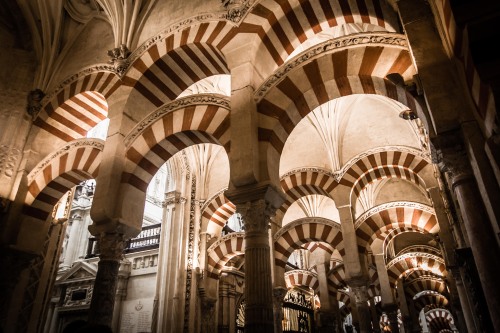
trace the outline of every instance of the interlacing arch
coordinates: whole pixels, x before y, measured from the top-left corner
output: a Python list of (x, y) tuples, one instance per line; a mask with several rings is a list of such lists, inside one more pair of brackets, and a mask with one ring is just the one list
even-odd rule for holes
[(258, 58), (264, 58), (268, 62), (274, 61), (274, 68), (282, 65), (287, 57), (308, 38), (334, 27), (349, 23), (378, 25), (381, 30), (397, 31), (397, 21), (394, 13), (390, 14), (387, 7), (381, 6), (380, 2), (368, 0), (364, 1), (345, 1), (341, 2), (316, 0), (296, 2), (298, 1), (290, 1), (264, 0), (255, 5), (241, 24), (238, 31), (244, 33), (256, 33), (261, 41), (261, 47), (258, 53)]
[(408, 274), (415, 270), (421, 270), (431, 272), (435, 275), (445, 277), (447, 273), (444, 261), (441, 257), (425, 253), (412, 253), (399, 256), (391, 260), (386, 266), (390, 283), (393, 288), (396, 284), (397, 280), (403, 276)]
[(67, 142), (80, 138), (85, 137), (88, 131), (107, 117), (108, 109), (107, 100), (121, 84), (118, 75), (114, 72), (89, 68), (67, 79), (50, 95), (46, 96), (42, 101), (42, 108), (34, 119), (33, 124), (46, 131)]
[(416, 151), (402, 148), (401, 150), (386, 150), (360, 155), (347, 162), (343, 170), (343, 175), (339, 182), (342, 185), (351, 189), (350, 200), (353, 205), (355, 203), (361, 191), (367, 186), (375, 181), (387, 178), (396, 178), (408, 180), (425, 191), (427, 184), (420, 174), (426, 167), (431, 165), (430, 161), (423, 157)]
[(313, 168), (303, 169), (290, 171), (281, 177), (280, 183), (282, 188), (286, 195), (286, 199), (280, 209), (283, 213), (290, 207), (293, 202), (305, 196), (314, 194), (321, 195), (331, 198), (331, 194), (333, 190), (338, 184), (332, 174), (328, 171), (317, 168)]
[(319, 295), (319, 281), (317, 277), (317, 274), (309, 271), (305, 270), (296, 269), (291, 271), (285, 272), (285, 279), (287, 290), (297, 286), (303, 286), (308, 287), (312, 289), (316, 295)]
[(96, 178), (102, 156), (101, 155), (103, 148), (103, 141), (99, 139), (88, 139), (84, 138), (72, 142), (59, 149), (42, 160), (28, 175), (28, 192), (25, 201), (25, 214), (44, 221), (52, 211), (55, 205), (64, 194), (72, 188), (85, 180)]
[(300, 249), (303, 244), (313, 241), (319, 241), (327, 243), (338, 250), (341, 255), (344, 255), (344, 248), (342, 240), (342, 236), (339, 225), (334, 222), (327, 219), (315, 217), (316, 218), (303, 218), (288, 224), (275, 234), (274, 239), (274, 252), (275, 264), (281, 267), (285, 267), (288, 259), (294, 250)]
[(397, 233), (412, 231), (435, 234), (439, 231), (439, 226), (432, 207), (426, 205), (408, 202), (393, 202), (380, 205), (372, 208), (356, 219), (355, 224), (357, 241), (360, 251), (366, 251), (368, 246), (374, 249), (373, 242), (378, 240), (381, 247), (388, 232)]
[(221, 50), (234, 35), (234, 30), (231, 34), (232, 25), (224, 21), (211, 21), (188, 26), (180, 30), (167, 31), (145, 42), (132, 56), (132, 62), (123, 78), (124, 85), (131, 87), (154, 106), (158, 107), (177, 98), (181, 92), (194, 83), (206, 77), (219, 74), (229, 74), (230, 72), (223, 54)]
[(126, 147), (126, 155), (128, 162), (122, 178), (122, 183), (127, 183), (144, 192), (147, 188), (149, 182), (161, 166), (171, 157), (178, 152), (192, 145), (205, 143), (209, 143), (227, 146), (229, 139), (226, 133), (229, 126), (229, 111), (226, 99), (206, 99), (204, 103), (200, 103), (189, 96), (184, 99), (172, 102), (152, 113), (136, 126), (125, 139)]
[(236, 207), (223, 193), (228, 189), (224, 189), (224, 190), (215, 195), (209, 200), (207, 202), (203, 208), (202, 206), (202, 217), (203, 221), (202, 225), (207, 225), (206, 230), (210, 235), (218, 237), (221, 233), (221, 232), (227, 221), (236, 211)]
[(207, 250), (207, 276), (218, 280), (221, 271), (225, 264), (235, 256), (244, 254), (244, 232), (235, 232), (222, 237), (210, 246)]

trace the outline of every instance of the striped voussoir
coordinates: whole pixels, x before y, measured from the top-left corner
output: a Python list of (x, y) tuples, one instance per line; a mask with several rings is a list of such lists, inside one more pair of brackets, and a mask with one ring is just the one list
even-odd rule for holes
[(329, 220), (321, 218), (304, 218), (288, 224), (279, 231), (275, 236), (274, 246), (275, 262), (276, 266), (285, 267), (289, 257), (295, 249), (300, 249), (302, 245), (314, 241), (324, 242), (338, 250), (341, 255), (344, 255), (344, 248), (342, 240), (342, 235), (339, 226)]
[(244, 232), (235, 232), (222, 237), (208, 248), (207, 253), (207, 266), (207, 276), (212, 277), (210, 278), (218, 279), (221, 271), (227, 262), (236, 256), (244, 254)]
[(342, 321), (344, 321), (347, 316), (351, 313), (351, 310), (349, 306), (344, 305), (340, 307), (340, 316)]
[[(394, 65), (389, 67), (385, 61), (378, 62), (373, 57), (379, 58), (384, 52), (380, 52), (381, 47), (362, 47), (343, 50), (324, 56), (305, 65), (296, 68), (285, 75), (281, 81), (269, 89), (265, 96), (258, 104), (258, 112), (265, 117), (259, 124), (259, 140), (269, 142), (277, 154), (281, 153), (288, 137), (297, 124), (305, 117), (319, 106), (334, 99), (355, 94), (374, 94), (388, 97), (405, 105), (410, 109), (419, 112), (423, 109), (418, 102), (402, 87), (397, 86), (384, 78), (387, 74), (398, 71), (390, 67), (400, 68), (400, 49), (393, 50)], [(359, 65), (349, 63), (361, 58)], [(409, 57), (405, 62), (410, 66), (411, 62)], [(353, 54), (357, 52), (361, 54)]]
[(337, 266), (330, 271), (328, 275), (328, 280), (327, 282), (329, 295), (334, 296), (336, 295), (338, 291), (346, 286), (344, 265), (342, 264)]
[(222, 21), (218, 22), (207, 22), (192, 26), (159, 39), (137, 58), (131, 64), (123, 79), (124, 84), (133, 88), (153, 106), (158, 107), (169, 101), (176, 99), (185, 89), (204, 78), (219, 74), (230, 74), (225, 58), (220, 49), (227, 44), (234, 34), (230, 32), (234, 27)]
[(438, 2), (436, 7), (444, 19), (443, 23), (445, 26), (444, 32), (452, 46), (455, 56), (462, 64), (470, 94), (476, 106), (478, 115), (482, 120), (487, 133), (492, 133), (495, 126), (496, 112), (496, 105), (493, 92), (490, 85), (482, 81), (476, 68), (473, 61), (472, 54), (469, 47), (468, 34), (465, 27), (461, 27), (457, 26), (452, 9), (451, 10), (450, 0), (444, 0)]
[(285, 277), (286, 287), (289, 289), (298, 286), (303, 286), (308, 287), (314, 290), (315, 294), (319, 294), (319, 281), (316, 274), (309, 271), (303, 270), (293, 270), (285, 273)]
[(373, 213), (366, 218), (356, 229), (357, 240), (360, 251), (366, 251), (368, 246), (372, 247), (372, 243), (377, 239), (383, 242), (389, 233), (393, 237), (397, 234), (404, 232), (415, 231), (423, 233), (436, 233), (440, 230), (435, 215), (430, 211), (415, 207), (408, 207), (404, 205), (389, 207), (383, 210), (372, 209)]
[(304, 244), (301, 247), (306, 250), (310, 251), (311, 253), (317, 250), (321, 250), (325, 251), (331, 255), (335, 250), (336, 249), (329, 244), (322, 242), (309, 242)]
[(388, 15), (379, 2), (370, 0), (328, 1), (314, 0), (310, 1), (280, 0), (264, 0), (255, 5), (242, 22), (238, 30), (240, 32), (257, 34), (262, 42), (261, 50), (257, 55), (275, 63), (275, 67), (282, 65), (287, 57), (306, 40), (321, 32), (326, 31), (333, 27), (351, 23), (376, 25), (388, 31), (394, 31), (398, 29), (393, 15)]
[(417, 312), (419, 312), (427, 306), (432, 305), (436, 306), (438, 308), (445, 308), (447, 307), (449, 302), (447, 298), (443, 295), (435, 292), (429, 292), (427, 293), (422, 293), (417, 296), (414, 300), (414, 302)]
[(294, 202), (302, 197), (309, 195), (323, 195), (331, 198), (331, 193), (338, 184), (332, 175), (327, 171), (314, 168), (316, 169), (300, 170), (289, 172), (286, 176), (281, 178), (280, 184), (287, 197), (280, 209), (284, 213), (290, 206)]
[(178, 152), (190, 146), (197, 144), (209, 143), (223, 145), (228, 144), (228, 137), (227, 133), (229, 118), (229, 110), (223, 107), (210, 104), (193, 105), (166, 113), (161, 117), (150, 124), (134, 139), (127, 149), (126, 154), (128, 161), (123, 175), (122, 182), (130, 184), (140, 190), (145, 192), (150, 181), (160, 167), (171, 157)]
[[(108, 111), (108, 105), (105, 97), (109, 95), (111, 89), (110, 85), (119, 84), (112, 82), (117, 80), (115, 74), (101, 72), (102, 75), (94, 75), (85, 77), (94, 80), (92, 84), (85, 79), (74, 82), (61, 91), (48, 102), (34, 120), (33, 124), (67, 142), (86, 136), (87, 132), (107, 117)], [(90, 89), (99, 89), (97, 90), (86, 90), (83, 88)]]
[(351, 202), (356, 202), (361, 191), (372, 182), (386, 178), (398, 178), (410, 181), (420, 187), (425, 188), (425, 184), (423, 180), (419, 175), (422, 170), (430, 164), (427, 160), (410, 152), (404, 151), (381, 151), (360, 158), (356, 158), (349, 162), (347, 167), (340, 181), (341, 185), (352, 188), (352, 193)]
[(340, 289), (336, 294), (336, 296), (335, 296), (338, 302), (342, 302), (345, 306), (350, 307), (351, 300), (349, 295), (347, 291), (342, 289)]
[(224, 192), (220, 192), (210, 200), (208, 205), (204, 209), (202, 213), (202, 219), (207, 222), (207, 232), (217, 237), (219, 237), (221, 233), (222, 229), (225, 225), (228, 219), (235, 213), (236, 209), (235, 205), (224, 195)]
[(419, 293), (427, 290), (436, 292), (444, 295), (448, 294), (446, 283), (444, 280), (436, 277), (427, 275), (428, 276), (424, 276), (410, 280), (406, 279), (405, 284), (405, 292), (412, 298)]
[(65, 193), (75, 186), (85, 180), (96, 178), (102, 156), (101, 155), (103, 147), (102, 140), (96, 139), (81, 139), (72, 142), (46, 158), (39, 163), (28, 176), (28, 192), (25, 201), (25, 214), (41, 220), (45, 220), (53, 210), (54, 206)]
[(376, 285), (372, 285), (368, 286), (367, 290), (368, 298), (371, 299), (372, 299), (377, 296), (380, 296), (380, 285), (378, 284)]
[(430, 327), (433, 332), (440, 332), (443, 330), (451, 330), (452, 326), (454, 326), (454, 320), (452, 314), (448, 310), (444, 309), (436, 308), (438, 309), (433, 309), (425, 313), (425, 318)]
[(411, 256), (404, 255), (393, 259), (387, 265), (387, 270), (390, 283), (392, 287), (395, 287), (397, 280), (405, 274), (408, 274), (415, 270), (420, 270), (432, 273), (441, 277), (445, 277), (447, 274), (446, 267), (443, 259), (439, 257), (431, 255), (425, 255), (416, 253)]
[(417, 245), (413, 246), (409, 246), (403, 249), (395, 255), (397, 256), (408, 253), (413, 252), (422, 252), (432, 254), (439, 256), (443, 256), (441, 250), (432, 246), (424, 245)]

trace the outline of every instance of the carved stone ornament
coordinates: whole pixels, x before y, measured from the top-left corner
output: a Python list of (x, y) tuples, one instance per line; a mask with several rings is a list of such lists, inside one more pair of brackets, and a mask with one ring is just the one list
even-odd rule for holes
[(176, 191), (172, 191), (165, 194), (165, 199), (163, 203), (163, 207), (166, 207), (170, 205), (184, 203), (186, 202), (186, 198), (183, 197), (182, 198), (180, 193)]
[(267, 232), (270, 225), (271, 219), (275, 214), (276, 210), (269, 205), (264, 199), (262, 199), (252, 202), (248, 202), (244, 204), (238, 204), (236, 207), (236, 212), (242, 215), (244, 224), (244, 228), (245, 232)]
[(470, 165), (469, 160), (465, 151), (459, 148), (455, 150), (438, 150), (437, 153), (438, 165), (441, 171), (448, 174), (452, 183), (453, 187), (457, 185), (461, 180), (468, 179), (472, 177), (472, 169)]
[(365, 286), (355, 286), (357, 287), (352, 287), (352, 289), (354, 296), (356, 304), (365, 303), (368, 301), (368, 294), (367, 287)]
[(115, 233), (101, 233), (98, 238), (99, 244), (100, 254), (99, 256), (101, 260), (112, 260), (117, 261), (121, 260), (123, 256), (123, 252), (125, 245), (126, 241), (124, 235)]
[(128, 48), (125, 44), (121, 44), (119, 47), (108, 50), (107, 54), (112, 59), (108, 62), (113, 65), (116, 71), (119, 75), (123, 75), (128, 67), (129, 63), (127, 60), (129, 56), (131, 53)]
[(27, 98), (27, 112), (30, 116), (35, 117), (41, 109), (42, 108), (42, 104), (41, 104), (43, 97), (44, 99), (45, 93), (40, 89), (36, 89), (29, 92)]

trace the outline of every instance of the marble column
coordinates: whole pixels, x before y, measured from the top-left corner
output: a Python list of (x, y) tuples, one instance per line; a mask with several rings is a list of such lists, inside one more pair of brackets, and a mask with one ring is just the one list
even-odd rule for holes
[(370, 301), (370, 311), (372, 320), (373, 332), (378, 333), (380, 332), (380, 323), (379, 325), (380, 320), (379, 316), (378, 316), (376, 307), (375, 298), (372, 298)]
[(319, 295), (321, 307), (319, 310), (318, 317), (319, 321), (317, 324), (318, 328), (318, 332), (335, 332), (335, 330), (339, 320), (339, 313), (338, 302), (336, 308), (335, 307), (332, 301), (332, 298), (328, 290), (328, 279), (327, 279), (329, 268), (329, 263), (320, 263), (316, 265), (317, 274), (319, 285)]
[(243, 187), (226, 192), (229, 199), (236, 204), (236, 209), (243, 219), (245, 234), (245, 325), (245, 333), (269, 333), (274, 332), (273, 292), (270, 253), (269, 230), (271, 218), (283, 202), (284, 198), (280, 191), (267, 184)]
[(349, 281), (348, 284), (352, 291), (358, 315), (360, 331), (362, 333), (368, 332), (372, 332), (372, 328), (371, 317), (370, 311), (368, 303), (368, 293), (366, 283), (363, 281), (356, 281)]
[(498, 288), (498, 278), (500, 275), (500, 266), (491, 261), (495, 257), (497, 261), (500, 256), (500, 250), (480, 196), (477, 185), (473, 177), (471, 168), (465, 152), (455, 146), (451, 149), (444, 149), (440, 150), (440, 166), (443, 172), (447, 174), (451, 189), (456, 198), (460, 211), (479, 276), (491, 319), (495, 330), (500, 332), (500, 299), (500, 288)]
[(115, 298), (118, 282), (118, 274), (120, 263), (122, 257), (125, 244), (125, 239), (122, 234), (112, 233), (101, 233), (99, 236), (100, 251), (98, 267), (94, 285), (88, 320), (90, 323), (103, 324), (112, 327), (113, 311), (115, 303)]
[(453, 269), (452, 273), (454, 277), (455, 281), (461, 308), (463, 314), (466, 327), (466, 331), (462, 328), (462, 331), (472, 332), (480, 330), (476, 326), (473, 313), (471, 309), (469, 299), (462, 280), (459, 267), (455, 269)]
[(397, 282), (398, 298), (399, 308), (401, 312), (404, 330), (406, 333), (410, 333), (412, 324), (411, 319), (410, 312), (404, 288), (404, 282), (402, 278), (400, 278)]
[[(394, 294), (393, 293), (390, 284), (386, 267), (385, 260), (383, 254), (375, 254), (374, 256), (381, 289), (381, 295), (382, 307), (388, 316), (390, 311), (395, 307), (397, 312), (397, 307), (395, 304)], [(397, 323), (397, 317), (396, 319), (396, 325), (391, 327), (392, 333), (399, 333), (399, 329)]]

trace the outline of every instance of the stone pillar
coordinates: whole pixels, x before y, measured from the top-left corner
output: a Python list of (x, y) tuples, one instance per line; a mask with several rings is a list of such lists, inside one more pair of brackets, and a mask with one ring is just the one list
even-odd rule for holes
[(399, 329), (397, 323), (397, 306), (395, 305), (395, 301), (393, 292), (391, 288), (387, 271), (385, 261), (383, 254), (375, 254), (374, 257), (381, 289), (382, 307), (390, 319), (389, 314), (395, 307), (396, 309), (396, 325), (394, 326), (391, 324), (392, 333), (399, 333)]
[(380, 331), (380, 323), (379, 325), (380, 319), (377, 313), (376, 307), (375, 298), (372, 298), (370, 301), (370, 311), (372, 320), (373, 332), (379, 333)]
[(226, 276), (221, 276), (219, 283), (219, 294), (218, 317), (218, 333), (230, 333), (235, 331), (236, 299), (236, 280), (234, 275), (230, 273)]
[(335, 310), (335, 308), (329, 293), (328, 288), (328, 282), (327, 278), (329, 269), (329, 263), (316, 263), (317, 274), (319, 285), (319, 295), (321, 307), (318, 312), (318, 332), (322, 333), (325, 332), (335, 332), (335, 330), (339, 320), (339, 313), (338, 302)]
[(440, 151), (440, 155), (441, 159), (440, 164), (442, 171), (446, 173), (452, 192), (456, 198), (467, 234), (481, 283), (491, 319), (495, 330), (500, 332), (500, 299), (500, 288), (498, 288), (498, 278), (500, 275), (500, 266), (491, 262), (491, 258), (500, 258), (500, 250), (480, 197), (479, 191), (476, 183), (472, 175), (472, 171), (467, 158), (466, 154), (455, 146), (451, 149), (447, 148)]
[(273, 290), (273, 297), (274, 319), (274, 332), (277, 333), (282, 333), (283, 327), (282, 321), (283, 319), (283, 300), (287, 293), (287, 289), (282, 287), (275, 287)]
[(422, 333), (430, 333), (428, 326), (428, 324), (425, 316), (425, 312), (422, 310), (419, 315), (419, 317), (421, 324), (422, 329)]
[(397, 284), (398, 298), (399, 308), (401, 312), (404, 330), (406, 333), (410, 333), (412, 324), (411, 319), (410, 312), (404, 288), (404, 282), (402, 278), (398, 279)]
[(363, 276), (363, 271), (362, 262), (360, 258), (354, 225), (351, 209), (351, 206), (339, 206), (338, 209), (340, 218), (343, 241), (345, 250), (345, 254), (343, 257), (344, 263), (346, 270), (346, 277), (353, 278), (359, 278)]
[(208, 333), (216, 333), (216, 322), (215, 318), (217, 299), (210, 297), (206, 297), (202, 295), (201, 300), (201, 332)]
[(358, 315), (360, 331), (361, 333), (365, 333), (372, 332), (371, 320), (371, 316), (368, 304), (368, 293), (367, 289), (366, 282), (361, 280), (352, 280), (348, 282), (348, 284), (352, 291), (354, 297), (355, 305)]
[[(479, 328), (476, 328), (473, 312), (471, 310), (470, 303), (461, 276), (459, 268), (452, 270), (455, 281), (457, 291), (459, 296), (460, 304), (464, 319), (466, 327), (466, 331), (469, 332), (479, 331)], [(463, 328), (460, 329), (465, 332)]]
[(274, 331), (273, 290), (270, 256), (269, 231), (270, 218), (274, 215), (276, 210), (284, 201), (282, 194), (268, 184), (262, 184), (230, 190), (226, 194), (231, 201), (236, 204), (236, 208), (243, 218), (245, 234), (245, 333), (270, 333)]
[(120, 263), (122, 257), (125, 244), (125, 239), (122, 234), (112, 233), (101, 233), (99, 236), (100, 251), (98, 267), (90, 306), (88, 319), (89, 323), (103, 324), (111, 327), (112, 324), (113, 312), (118, 281), (118, 274)]

